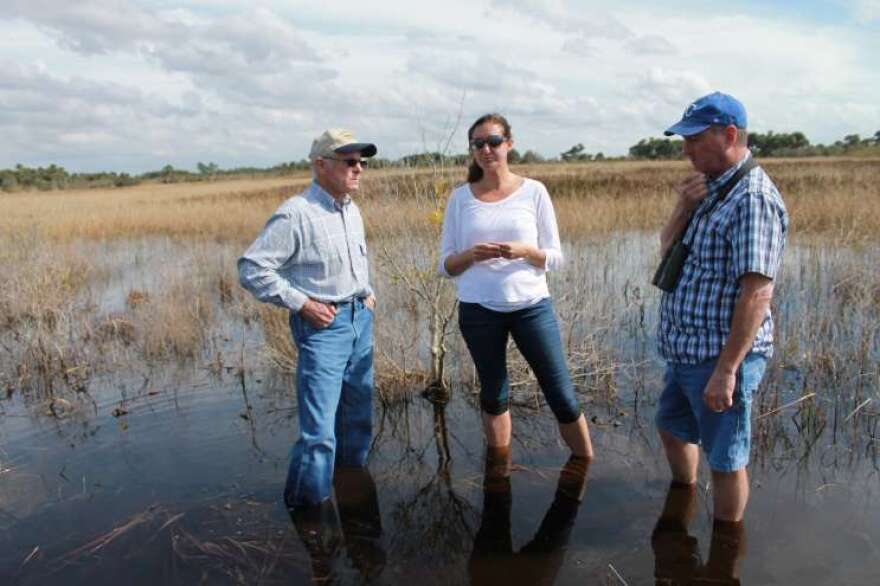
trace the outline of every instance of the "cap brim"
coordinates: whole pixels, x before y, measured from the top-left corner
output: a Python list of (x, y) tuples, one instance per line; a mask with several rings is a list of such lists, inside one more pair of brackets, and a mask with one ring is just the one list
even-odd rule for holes
[(665, 136), (679, 135), (684, 136), (691, 136), (702, 132), (711, 126), (711, 124), (700, 122), (682, 120), (664, 131)]
[(357, 152), (366, 157), (373, 157), (377, 152), (377, 147), (371, 143), (352, 143), (338, 148), (333, 151), (339, 154), (348, 154)]

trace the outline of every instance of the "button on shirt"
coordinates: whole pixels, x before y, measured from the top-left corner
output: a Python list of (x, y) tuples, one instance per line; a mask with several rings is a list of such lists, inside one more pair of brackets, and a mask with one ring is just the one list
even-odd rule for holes
[[(690, 251), (675, 291), (661, 296), (658, 344), (660, 353), (668, 362), (696, 364), (717, 358), (730, 332), (735, 304), (740, 290), (738, 281), (745, 273), (757, 273), (775, 280), (780, 267), (788, 225), (788, 216), (780, 194), (768, 175), (759, 166), (753, 169), (718, 203), (718, 190), (748, 160), (748, 156), (707, 184), (709, 192), (696, 210), (684, 236), (684, 241)], [(750, 350), (768, 356), (772, 355), (773, 323), (769, 307)]]
[(336, 302), (372, 295), (363, 222), (359, 209), (347, 195), (343, 201), (339, 202), (314, 181), (309, 188), (298, 196), (288, 199), (272, 216), (257, 238), (238, 261), (239, 278), (242, 285), (258, 299), (298, 312), (309, 298), (324, 302)]

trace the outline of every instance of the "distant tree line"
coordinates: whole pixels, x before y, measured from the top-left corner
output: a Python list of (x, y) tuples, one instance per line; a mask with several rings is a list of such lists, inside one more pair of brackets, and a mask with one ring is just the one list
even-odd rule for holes
[(31, 168), (18, 164), (15, 168), (0, 170), (0, 190), (8, 192), (14, 191), (35, 189), (40, 190), (50, 190), (80, 187), (120, 187), (139, 183), (139, 179), (126, 173), (105, 172), (91, 173), (70, 173), (62, 167), (53, 164), (46, 167)]
[(212, 180), (223, 177), (240, 176), (279, 176), (309, 169), (309, 162), (304, 160), (279, 164), (269, 168), (251, 167), (242, 167), (222, 169), (215, 163), (197, 163), (197, 172), (175, 168), (171, 165), (165, 165), (162, 169), (135, 175), (113, 172), (71, 173), (62, 167), (53, 164), (46, 167), (29, 167), (19, 164), (15, 168), (0, 170), (0, 191), (8, 192), (32, 190), (39, 190), (43, 191), (76, 188), (120, 187), (135, 185), (145, 181), (153, 181), (163, 183), (195, 182)]
[[(53, 164), (46, 167), (28, 167), (20, 164), (11, 169), (0, 170), (0, 191), (9, 192), (27, 190), (54, 190), (71, 188), (120, 187), (138, 184), (145, 181), (168, 183), (208, 181), (224, 177), (247, 176), (282, 176), (309, 170), (310, 162), (304, 159), (278, 164), (268, 168), (252, 167), (221, 168), (214, 162), (197, 162), (196, 171), (175, 168), (169, 164), (158, 170), (135, 175), (114, 172), (70, 173), (62, 167)], [(880, 154), (880, 129), (872, 137), (864, 138), (857, 134), (848, 135), (830, 145), (812, 144), (802, 132), (782, 133), (749, 133), (749, 146), (756, 156), (766, 157), (829, 156), (857, 154)], [(375, 157), (370, 162), (371, 168), (459, 166), (467, 164), (470, 155), (429, 152), (407, 155), (395, 160)], [(516, 149), (509, 150), (508, 159), (511, 164), (538, 164), (548, 162), (576, 163), (594, 161), (612, 160), (600, 152), (593, 154), (585, 152), (585, 146), (579, 142), (555, 158), (546, 158), (531, 149), (521, 153)], [(645, 138), (629, 148), (629, 158), (658, 160), (682, 158), (682, 140), (666, 138)]]
[[(790, 133), (775, 133), (771, 130), (766, 133), (749, 132), (748, 137), (749, 147), (756, 156), (765, 157), (832, 156), (855, 154), (863, 152), (871, 153), (880, 148), (880, 129), (872, 137), (863, 139), (859, 134), (850, 134), (830, 145), (817, 144), (812, 145), (804, 133), (798, 131)], [(676, 159), (682, 157), (682, 140), (665, 138), (645, 138), (629, 148), (629, 157), (637, 159)]]

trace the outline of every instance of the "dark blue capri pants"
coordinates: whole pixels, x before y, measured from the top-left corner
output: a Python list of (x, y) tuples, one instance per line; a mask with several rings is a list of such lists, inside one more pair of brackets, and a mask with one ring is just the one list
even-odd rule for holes
[(501, 415), (509, 410), (509, 383), (506, 360), (506, 351), (509, 334), (513, 337), (515, 344), (535, 374), (545, 398), (557, 420), (564, 424), (576, 421), (581, 412), (566, 364), (558, 324), (550, 297), (534, 305), (514, 312), (497, 312), (479, 304), (460, 302), (459, 307), (459, 326), (476, 367), (481, 386), (480, 400), (482, 410), (491, 415)]

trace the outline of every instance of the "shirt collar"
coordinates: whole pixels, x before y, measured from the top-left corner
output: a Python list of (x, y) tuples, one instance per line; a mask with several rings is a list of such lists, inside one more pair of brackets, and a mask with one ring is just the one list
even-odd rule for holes
[(342, 198), (341, 202), (335, 198), (324, 189), (320, 185), (316, 180), (313, 180), (311, 188), (312, 193), (317, 200), (325, 207), (332, 210), (343, 210), (351, 201), (351, 197), (347, 194)]
[(734, 175), (752, 156), (750, 150), (747, 150), (745, 155), (742, 159), (726, 170), (721, 174), (708, 182), (709, 189), (716, 189), (722, 185)]

